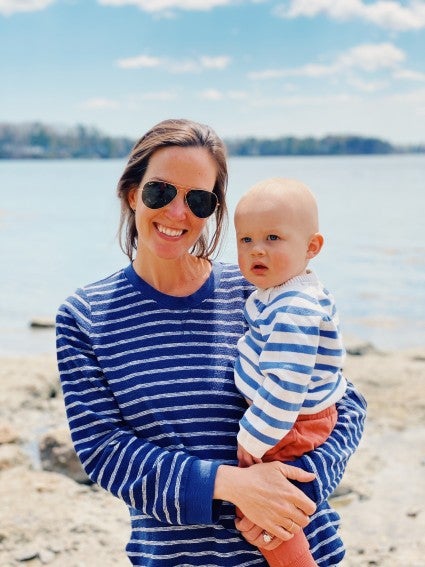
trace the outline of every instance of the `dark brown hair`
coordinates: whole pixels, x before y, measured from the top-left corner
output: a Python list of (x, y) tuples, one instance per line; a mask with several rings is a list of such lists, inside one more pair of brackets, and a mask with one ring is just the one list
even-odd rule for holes
[(119, 229), (120, 247), (132, 261), (134, 251), (137, 247), (137, 232), (134, 214), (128, 202), (128, 197), (131, 190), (139, 186), (149, 163), (151, 157), (158, 149), (170, 146), (189, 147), (201, 147), (207, 149), (217, 164), (217, 176), (213, 191), (217, 196), (219, 205), (214, 212), (215, 224), (215, 229), (210, 239), (207, 228), (206, 228), (190, 252), (199, 257), (209, 258), (218, 250), (222, 233), (227, 228), (227, 217), (226, 194), (228, 177), (227, 166), (227, 158), (225, 144), (209, 126), (184, 119), (169, 119), (161, 122), (154, 126), (143, 136), (136, 143), (131, 151), (126, 167), (118, 183), (117, 192), (121, 202), (121, 215)]

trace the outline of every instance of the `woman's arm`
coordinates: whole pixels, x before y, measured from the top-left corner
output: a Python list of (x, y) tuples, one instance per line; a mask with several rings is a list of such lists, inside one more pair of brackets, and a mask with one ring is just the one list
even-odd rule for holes
[(327, 441), (313, 451), (307, 453), (295, 461), (290, 461), (292, 465), (315, 474), (314, 482), (296, 484), (303, 492), (317, 504), (319, 504), (328, 499), (340, 482), (350, 458), (357, 449), (363, 433), (365, 422), (367, 405), (365, 400), (352, 384), (348, 383), (346, 392), (342, 399), (337, 403), (338, 419), (334, 429)]
[(84, 468), (91, 479), (129, 505), (163, 522), (176, 525), (185, 524), (211, 523), (215, 520), (212, 502), (216, 470), (220, 463), (201, 460), (181, 451), (169, 451), (138, 436), (124, 421), (117, 403), (93, 351), (91, 339), (91, 320), (90, 307), (83, 292), (81, 291), (66, 302), (60, 309), (57, 316), (57, 353), (61, 382), (69, 425), (74, 445)]

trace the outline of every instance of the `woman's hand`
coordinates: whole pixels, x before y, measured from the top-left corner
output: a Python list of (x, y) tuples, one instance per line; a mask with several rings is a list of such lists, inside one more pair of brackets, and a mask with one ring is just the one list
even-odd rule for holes
[(235, 519), (235, 526), (242, 534), (247, 541), (254, 546), (264, 548), (262, 549), (272, 550), (279, 546), (283, 541), (283, 540), (277, 537), (273, 537), (269, 543), (265, 543), (263, 536), (264, 530), (259, 526), (255, 524), (245, 516), (244, 517)]
[(217, 473), (214, 494), (214, 498), (226, 500), (235, 504), (240, 510), (261, 532), (256, 531), (249, 534), (249, 541), (259, 541), (264, 548), (264, 540), (260, 541), (260, 533), (264, 530), (273, 536), (282, 540), (289, 540), (297, 530), (308, 525), (310, 516), (316, 509), (315, 504), (287, 479), (296, 480), (300, 482), (308, 482), (314, 480), (314, 474), (306, 472), (301, 469), (279, 462), (273, 462), (254, 465), (248, 468), (233, 467), (225, 465), (219, 467)]

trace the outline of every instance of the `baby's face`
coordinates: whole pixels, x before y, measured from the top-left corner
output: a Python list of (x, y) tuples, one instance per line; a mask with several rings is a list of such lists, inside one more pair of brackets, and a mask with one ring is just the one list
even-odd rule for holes
[(250, 197), (239, 204), (235, 214), (235, 224), (239, 265), (242, 273), (247, 280), (257, 287), (262, 288), (267, 288), (279, 285), (304, 272), (309, 260), (308, 252), (311, 233), (303, 224), (295, 209), (288, 204), (277, 203), (271, 199), (255, 199)]

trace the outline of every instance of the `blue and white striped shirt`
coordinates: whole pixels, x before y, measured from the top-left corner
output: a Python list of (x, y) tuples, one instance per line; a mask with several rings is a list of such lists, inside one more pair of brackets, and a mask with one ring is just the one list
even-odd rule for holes
[(342, 370), (345, 353), (339, 328), (339, 321), (333, 297), (322, 285), (314, 272), (310, 271), (293, 278), (281, 285), (266, 289), (258, 289), (248, 298), (245, 309), (245, 317), (250, 328), (238, 342), (239, 355), (235, 365), (235, 382), (240, 392), (252, 403), (241, 421), (238, 442), (253, 456), (260, 458), (283, 438), (293, 426), (299, 414), (312, 414), (320, 412), (334, 404), (342, 398), (347, 385)]
[[(246, 404), (234, 384), (233, 365), (237, 352), (237, 340), (246, 330), (243, 314), (245, 301), (252, 289), (241, 276), (237, 267), (214, 263), (210, 277), (196, 293), (187, 297), (173, 297), (160, 293), (138, 277), (131, 265), (106, 279), (78, 290), (60, 308), (57, 317), (57, 355), (68, 420), (74, 444), (81, 461), (90, 478), (126, 503), (130, 510), (132, 532), (126, 550), (133, 565), (159, 567), (217, 567), (266, 566), (265, 560), (256, 548), (247, 543), (234, 526), (234, 505), (212, 499), (217, 468), (223, 463), (236, 465), (236, 435)], [(316, 481), (300, 486), (319, 506), (306, 531), (314, 555), (320, 566), (337, 565), (343, 555), (343, 547), (337, 533), (338, 516), (325, 501), (340, 481), (348, 459), (357, 447), (363, 429), (364, 405), (352, 389), (341, 403), (339, 420), (332, 436), (320, 449), (292, 464), (317, 472)]]

